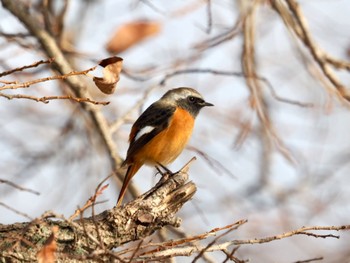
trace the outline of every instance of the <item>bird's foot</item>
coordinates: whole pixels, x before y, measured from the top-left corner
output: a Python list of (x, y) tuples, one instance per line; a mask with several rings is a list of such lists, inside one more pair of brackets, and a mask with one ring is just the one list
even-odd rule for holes
[[(163, 183), (164, 182), (169, 179), (169, 177), (173, 175), (174, 173), (169, 169), (160, 163), (156, 163), (160, 166), (156, 166), (157, 172), (158, 170), (159, 174), (161, 174), (162, 177), (158, 183), (159, 184)], [(159, 168), (161, 167), (164, 171), (163, 171)]]
[[(157, 164), (165, 171), (165, 173), (172, 174), (173, 174), (173, 172), (165, 166), (162, 164), (158, 162)], [(163, 175), (164, 175), (164, 172), (163, 172), (159, 169), (160, 168), (156, 166), (157, 170)]]

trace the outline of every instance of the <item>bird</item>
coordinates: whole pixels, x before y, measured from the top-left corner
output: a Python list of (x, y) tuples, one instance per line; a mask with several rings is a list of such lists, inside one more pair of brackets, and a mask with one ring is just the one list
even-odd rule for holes
[(127, 167), (126, 173), (118, 199), (117, 206), (120, 206), (130, 181), (133, 177), (143, 165), (159, 165), (163, 167), (173, 162), (182, 152), (190, 138), (193, 130), (195, 119), (202, 108), (209, 106), (214, 106), (213, 104), (205, 101), (200, 93), (193, 88), (185, 87), (179, 87), (167, 91), (160, 99), (149, 106), (138, 118), (132, 126), (129, 137), (129, 146), (125, 160), (122, 164), (122, 167)]

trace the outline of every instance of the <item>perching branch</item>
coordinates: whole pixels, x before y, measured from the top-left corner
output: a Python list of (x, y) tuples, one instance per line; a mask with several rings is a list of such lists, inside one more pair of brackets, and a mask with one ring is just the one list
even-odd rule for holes
[[(181, 170), (166, 180), (161, 179), (159, 183), (153, 188), (135, 200), (121, 207), (115, 207), (100, 214), (87, 218), (82, 218), (75, 221), (50, 219), (48, 215), (28, 223), (18, 223), (11, 225), (0, 225), (0, 260), (36, 260), (36, 256), (39, 250), (43, 247), (43, 243), (49, 238), (52, 232), (52, 227), (57, 226), (58, 230), (56, 234), (57, 252), (56, 250), (57, 258), (74, 259), (83, 259), (94, 258), (96, 254), (90, 251), (105, 251), (101, 254), (109, 254), (110, 250), (128, 242), (142, 239), (150, 235), (160, 228), (168, 225), (178, 227), (182, 220), (175, 215), (186, 202), (190, 200), (196, 191), (196, 187), (194, 183), (188, 181), (188, 165)], [(104, 255), (97, 253), (100, 258)]]

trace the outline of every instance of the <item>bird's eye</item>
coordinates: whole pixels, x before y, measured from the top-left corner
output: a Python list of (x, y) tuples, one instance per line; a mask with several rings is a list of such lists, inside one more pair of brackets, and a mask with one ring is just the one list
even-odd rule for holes
[(188, 97), (188, 100), (192, 103), (194, 103), (196, 100), (196, 98), (192, 96)]

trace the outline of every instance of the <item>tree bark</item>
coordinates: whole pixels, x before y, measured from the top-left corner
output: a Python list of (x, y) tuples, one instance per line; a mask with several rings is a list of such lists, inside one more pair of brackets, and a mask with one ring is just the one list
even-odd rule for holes
[(178, 210), (193, 196), (196, 191), (196, 185), (192, 182), (188, 182), (187, 168), (172, 175), (167, 179), (162, 178), (155, 187), (133, 201), (119, 207), (114, 207), (93, 217), (77, 219), (73, 221), (52, 219), (47, 216), (30, 222), (7, 225), (0, 225), (0, 261), (11, 262), (16, 261), (32, 261), (37, 259), (37, 254), (51, 235), (55, 226), (58, 228), (55, 239), (57, 245), (56, 252), (57, 259), (65, 259), (65, 261), (72, 261), (82, 259), (88, 259), (91, 252), (98, 250), (110, 250), (128, 242), (141, 239), (150, 235), (160, 228), (170, 225), (176, 227), (180, 226), (181, 219), (175, 216)]

